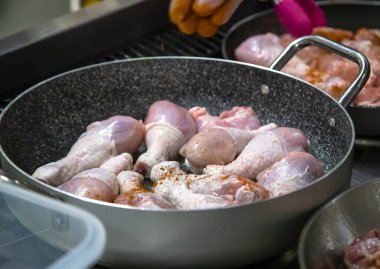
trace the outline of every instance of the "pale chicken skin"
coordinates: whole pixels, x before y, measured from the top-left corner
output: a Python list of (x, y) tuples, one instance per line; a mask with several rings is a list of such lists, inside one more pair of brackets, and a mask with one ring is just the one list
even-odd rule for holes
[[(214, 116), (209, 114), (206, 108), (196, 107), (188, 110), (164, 99), (151, 104), (144, 123), (127, 116), (115, 116), (102, 121), (95, 122), (87, 126), (87, 131), (81, 135), (66, 157), (61, 160), (43, 166), (36, 170), (34, 176), (76, 196), (143, 209), (181, 209), (186, 210), (205, 209), (234, 206), (263, 200), (298, 189), (308, 184), (310, 174), (319, 176), (316, 162), (309, 162), (309, 157), (302, 158), (309, 166), (306, 170), (297, 157), (302, 153), (308, 151), (309, 144), (303, 132), (295, 128), (279, 127), (273, 123), (262, 126), (256, 112), (250, 107), (238, 106)], [(188, 174), (181, 170), (178, 162), (168, 160), (176, 160), (180, 153), (195, 174)], [(138, 158), (134, 166), (132, 156), (128, 152), (135, 153), (144, 139), (148, 150)], [(153, 181), (153, 188), (144, 188), (147, 178)], [(290, 156), (297, 156), (295, 162)], [(253, 181), (257, 176), (259, 183)]]
[(130, 170), (133, 166), (133, 160), (131, 155), (127, 153), (122, 153), (122, 154), (112, 158), (105, 162), (102, 166), (83, 171), (79, 173), (58, 187), (60, 189), (78, 196), (107, 202), (113, 202), (115, 198), (119, 195), (119, 185), (117, 179), (117, 174), (125, 170)]
[(235, 175), (251, 179), (255, 179), (258, 173), (264, 170), (282, 158), (288, 153), (294, 151), (308, 151), (308, 147), (309, 147), (307, 139), (303, 132), (297, 129), (285, 127), (281, 127), (264, 132), (254, 137), (246, 146), (238, 157), (232, 162), (224, 166), (220, 165), (209, 165), (204, 169), (204, 173), (209, 174), (222, 174)]
[(251, 107), (243, 106), (234, 107), (230, 110), (224, 111), (218, 116), (211, 115), (205, 107), (194, 107), (189, 110), (193, 118), (197, 125), (197, 131), (199, 132), (206, 128), (216, 126), (229, 127), (236, 128), (244, 130), (254, 130), (260, 127), (261, 123), (259, 117), (255, 111)]
[(278, 36), (272, 33), (265, 33), (267, 34), (257, 35), (249, 38), (240, 44), (235, 51), (235, 55), (238, 60), (267, 67), (281, 54), (284, 48), (281, 44), (280, 39)]
[(346, 266), (350, 269), (373, 269), (380, 268), (380, 233), (378, 229), (373, 229), (367, 233), (358, 237), (345, 249), (344, 258), (344, 262)]
[(57, 186), (71, 178), (79, 172), (98, 167), (112, 157), (124, 152), (133, 154), (141, 144), (144, 138), (145, 128), (143, 123), (131, 117), (118, 115), (102, 121), (95, 122), (89, 125), (86, 132), (82, 134), (70, 150), (66, 157), (55, 162), (49, 163), (36, 169), (32, 176), (50, 185)]
[(240, 204), (244, 204), (262, 200), (268, 198), (269, 193), (263, 187), (251, 180), (236, 176), (224, 175), (201, 175), (187, 174), (179, 169), (179, 162), (169, 161), (154, 166), (150, 176), (151, 180), (154, 181), (153, 189), (155, 193), (164, 197), (172, 203), (176, 208), (183, 209), (194, 209), (222, 207)]
[(268, 190), (270, 194), (270, 197), (275, 197), (296, 191), (303, 188), (322, 176), (324, 172), (322, 164), (311, 154), (304, 152), (299, 152), (293, 151), (288, 154), (282, 159), (258, 174), (256, 178), (258, 183)]
[(272, 123), (261, 127), (256, 130), (243, 130), (235, 128), (223, 127), (215, 126), (204, 129), (192, 137), (180, 150), (180, 154), (186, 159), (186, 163), (194, 173), (201, 174), (204, 168), (209, 164), (225, 165), (233, 161), (236, 157), (244, 148), (253, 137), (260, 133), (276, 128), (278, 126)]
[[(269, 67), (274, 61), (282, 52), (284, 50), (284, 46), (281, 44), (285, 42), (278, 36), (272, 33), (267, 33), (265, 34), (257, 35), (249, 38), (243, 42), (238, 47), (235, 51), (235, 55), (237, 60), (245, 62), (262, 66)], [(284, 66), (283, 71), (287, 73), (301, 78), (305, 77), (308, 72), (310, 68), (300, 59), (296, 56), (295, 56)]]
[(178, 156), (180, 148), (197, 132), (197, 127), (190, 113), (186, 109), (168, 101), (162, 100), (164, 101), (158, 101), (152, 104), (145, 119), (145, 126), (146, 130), (145, 141), (147, 147), (147, 151), (139, 157), (135, 165), (135, 170), (144, 175), (149, 175), (152, 167), (156, 164), (168, 160), (175, 160)]
[(171, 203), (161, 196), (153, 192), (142, 187), (141, 184), (144, 180), (144, 177), (140, 174), (136, 172), (132, 171), (123, 171), (117, 175), (117, 180), (119, 185), (120, 191), (120, 195), (115, 199), (114, 203), (119, 204), (142, 208), (155, 209), (173, 209), (174, 207)]

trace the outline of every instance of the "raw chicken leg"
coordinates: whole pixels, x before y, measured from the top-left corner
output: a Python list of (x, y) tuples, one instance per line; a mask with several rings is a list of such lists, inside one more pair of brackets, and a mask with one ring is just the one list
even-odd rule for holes
[(186, 109), (168, 101), (157, 101), (150, 106), (147, 116), (145, 120), (146, 128), (145, 142), (147, 147), (147, 151), (139, 157), (135, 165), (135, 170), (144, 175), (149, 175), (152, 167), (156, 164), (168, 160), (173, 160), (177, 158), (180, 149), (196, 132), (196, 125), (190, 114)]
[(308, 142), (303, 132), (297, 129), (284, 127), (280, 127), (272, 130), (267, 131), (256, 136), (250, 141), (238, 157), (234, 161), (229, 164), (224, 166), (218, 165), (209, 165), (204, 169), (204, 173), (209, 174), (224, 174), (235, 175), (250, 179), (254, 179), (256, 175), (284, 157), (288, 153), (294, 151), (308, 151)]
[(270, 197), (274, 197), (286, 194), (300, 189), (306, 186), (323, 175), (324, 173), (322, 164), (311, 154), (304, 152), (291, 152), (285, 157), (257, 175), (257, 182), (264, 187), (270, 192)]
[(115, 203), (120, 204), (132, 206), (142, 208), (174, 208), (174, 206), (164, 198), (157, 194), (143, 188), (141, 185), (144, 179), (142, 175), (136, 172), (130, 171), (122, 171), (117, 177), (119, 184), (121, 194), (115, 199)]
[(80, 197), (84, 197), (107, 202), (113, 202), (115, 198), (119, 195), (119, 187), (116, 175), (122, 171), (131, 169), (133, 161), (132, 156), (128, 153), (123, 153), (120, 155), (112, 158), (107, 161), (99, 168), (93, 168), (82, 172), (74, 176), (71, 180), (67, 181), (58, 187), (58, 188), (76, 195)]
[(118, 115), (102, 121), (92, 123), (87, 127), (87, 131), (81, 135), (77, 141), (70, 150), (67, 156), (60, 160), (41, 166), (33, 173), (33, 177), (54, 186), (58, 186), (80, 172), (85, 170), (98, 167), (110, 158), (124, 152), (132, 154), (135, 152), (143, 140), (145, 128), (143, 124), (132, 117)]
[(261, 186), (250, 180), (236, 176), (220, 175), (201, 175), (187, 174), (179, 169), (179, 162), (167, 161), (154, 166), (150, 176), (154, 183), (154, 192), (163, 196), (178, 208), (185, 209), (193, 209), (206, 208), (223, 207), (233, 205), (250, 203), (256, 201), (262, 200), (267, 198), (269, 194), (267, 190)]
[(204, 129), (192, 137), (189, 142), (182, 147), (180, 151), (181, 155), (186, 158), (186, 162), (195, 174), (200, 174), (206, 166), (212, 164), (225, 165), (233, 161), (235, 158), (244, 148), (253, 137), (262, 132), (276, 128), (278, 126), (272, 123), (267, 125), (263, 126), (256, 130), (245, 131), (237, 128), (222, 127), (216, 126)]
[(191, 114), (197, 125), (198, 133), (205, 128), (216, 126), (231, 127), (240, 129), (245, 130), (253, 130), (259, 128), (261, 124), (258, 116), (254, 110), (250, 107), (243, 106), (239, 107), (234, 107), (230, 110), (224, 111), (218, 116), (212, 116), (205, 107), (194, 107), (189, 110)]

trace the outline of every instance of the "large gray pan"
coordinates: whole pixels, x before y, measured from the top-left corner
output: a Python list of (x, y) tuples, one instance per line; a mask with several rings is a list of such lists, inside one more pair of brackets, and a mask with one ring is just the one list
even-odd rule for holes
[[(2, 168), (17, 179), (30, 187), (49, 194), (94, 213), (104, 223), (107, 233), (107, 248), (101, 263), (111, 267), (119, 265), (179, 267), (227, 267), (247, 265), (282, 253), (295, 245), (303, 224), (315, 208), (349, 186), (351, 175), (353, 144), (355, 135), (352, 121), (343, 106), (315, 87), (302, 81), (270, 69), (231, 61), (202, 58), (187, 58), (170, 57), (137, 59), (90, 66), (59, 75), (34, 86), (14, 100), (3, 112), (0, 118), (0, 151)], [(38, 166), (65, 156), (71, 146), (89, 123), (117, 114), (126, 114), (142, 120), (150, 104), (159, 99), (168, 99), (187, 108), (194, 106), (204, 106), (217, 113), (237, 105), (250, 105), (256, 110), (263, 123), (275, 122), (280, 125), (301, 128), (310, 140), (311, 152), (323, 162), (326, 174), (314, 183), (299, 191), (273, 199), (246, 205), (227, 208), (204, 210), (146, 210), (126, 207), (79, 198), (38, 181), (30, 175)], [(358, 63), (361, 71), (350, 90), (351, 95), (341, 100), (346, 106), (365, 83), (369, 74), (368, 63), (363, 55), (325, 39), (314, 37), (306, 37), (293, 45), (272, 67), (278, 69), (301, 47), (310, 44), (326, 46)]]
[(304, 269), (317, 269), (324, 268), (328, 269), (339, 268), (345, 268), (343, 262), (344, 252), (347, 246), (357, 237), (364, 234), (373, 229), (380, 229), (380, 179), (376, 179), (355, 187), (343, 193), (331, 201), (313, 216), (304, 227), (300, 237), (298, 249), (299, 265)]
[[(380, 29), (380, 1), (324, 1), (319, 3), (326, 15), (328, 26), (351, 30), (356, 30), (361, 27), (376, 28)], [(250, 36), (271, 32), (278, 34), (286, 33), (284, 29), (279, 22), (273, 10), (270, 10), (255, 14), (244, 19), (234, 25), (225, 36), (222, 45), (222, 49), (223, 57), (227, 59), (236, 60), (234, 52), (239, 45)], [(380, 107), (358, 106), (349, 106), (348, 111), (352, 118), (358, 135), (367, 136), (380, 136), (380, 121), (372, 120), (380, 118)]]

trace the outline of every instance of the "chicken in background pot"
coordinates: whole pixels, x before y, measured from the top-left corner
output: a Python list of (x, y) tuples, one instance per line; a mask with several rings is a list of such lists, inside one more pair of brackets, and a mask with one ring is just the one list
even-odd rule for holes
[[(318, 87), (337, 99), (341, 97), (349, 85), (354, 79), (358, 72), (358, 67), (352, 62), (335, 54), (330, 53), (318, 47), (309, 47), (300, 51), (286, 64), (282, 70), (284, 72), (304, 80)], [(353, 48), (361, 52), (367, 57), (371, 67), (371, 71), (369, 79), (361, 91), (354, 100), (354, 104), (360, 106), (380, 106), (380, 30), (363, 28), (358, 29), (355, 33), (341, 29), (326, 27), (317, 27), (313, 29), (313, 34), (325, 37)], [(295, 38), (288, 34), (284, 34), (280, 36), (271, 33), (261, 34), (249, 38), (240, 44), (235, 51), (235, 56), (237, 60), (268, 67), (273, 61)]]

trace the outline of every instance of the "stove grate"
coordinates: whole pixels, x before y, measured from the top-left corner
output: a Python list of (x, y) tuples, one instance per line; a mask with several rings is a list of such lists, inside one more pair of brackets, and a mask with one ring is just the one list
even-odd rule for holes
[(173, 26), (167, 26), (162, 30), (154, 34), (107, 55), (95, 61), (96, 63), (100, 63), (110, 61), (142, 57), (165, 56), (184, 56), (207, 57), (213, 57), (220, 56), (222, 41), (229, 27), (229, 24), (221, 27), (216, 35), (210, 38), (203, 38), (197, 35), (188, 36), (181, 33)]
[[(197, 35), (183, 35), (174, 25), (168, 25), (160, 31), (153, 34), (128, 45), (95, 60), (93, 63), (102, 63), (111, 61), (135, 58), (143, 57), (164, 56), (182, 56), (205, 57), (221, 57), (221, 47), (222, 41), (228, 30), (234, 22), (230, 22), (221, 27), (217, 33), (217, 34), (209, 38), (203, 38)], [(13, 92), (11, 96), (0, 97), (0, 114), (9, 102), (21, 92)]]

